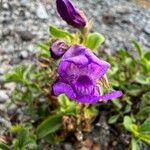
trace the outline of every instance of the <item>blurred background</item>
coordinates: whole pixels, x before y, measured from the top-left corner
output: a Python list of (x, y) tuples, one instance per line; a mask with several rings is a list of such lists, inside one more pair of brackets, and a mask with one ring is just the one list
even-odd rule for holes
[[(61, 28), (71, 29), (58, 15), (56, 11), (55, 0), (0, 0), (0, 83), (3, 83), (4, 80), (2, 76), (9, 69), (13, 66), (17, 64), (24, 63), (29, 63), (34, 62), (34, 54), (36, 54), (38, 49), (36, 48), (37, 43), (42, 42), (48, 40), (49, 36), (48, 31), (48, 27), (51, 23)], [(115, 52), (119, 48), (123, 47), (130, 51), (132, 50), (132, 45), (131, 43), (132, 39), (137, 39), (144, 49), (150, 47), (150, 0), (113, 0), (73, 0), (76, 6), (85, 12), (88, 18), (93, 20), (94, 24), (94, 30), (101, 33), (105, 36), (106, 40), (102, 48)], [(2, 102), (7, 98), (7, 93), (11, 87), (13, 90), (13, 85), (9, 86), (4, 90), (0, 85), (0, 98)]]
[[(61, 28), (68, 28), (65, 22), (62, 21), (58, 15), (55, 8), (55, 0), (0, 0), (0, 7), (0, 74), (2, 74), (10, 67), (15, 64), (27, 62), (33, 59), (32, 57), (37, 51), (36, 44), (42, 41), (47, 40), (49, 36), (48, 31), (48, 25), (52, 24), (56, 25)], [(106, 39), (105, 43), (103, 47), (107, 49), (112, 51), (112, 52), (121, 47), (128, 48), (126, 49), (131, 50), (131, 40), (136, 39), (140, 42), (145, 49), (150, 47), (150, 1), (148, 0), (112, 0), (73, 0), (74, 3), (85, 12), (88, 17), (88, 19), (92, 19), (94, 23), (94, 29), (104, 35)]]
[[(17, 109), (18, 106), (11, 104), (7, 109), (9, 116), (2, 113), (6, 111), (6, 103), (10, 102), (9, 95), (10, 97), (11, 91), (15, 88), (15, 84), (12, 83), (3, 85), (4, 81), (3, 73), (4, 74), (16, 64), (26, 64), (34, 62), (35, 58), (34, 55), (38, 52), (37, 43), (45, 41), (49, 39), (48, 26), (51, 24), (58, 26), (60, 28), (64, 28), (68, 30), (72, 30), (58, 15), (56, 11), (55, 0), (0, 0), (0, 134), (4, 132), (3, 127), (2, 129), (1, 124), (5, 124), (2, 126), (10, 128), (11, 124), (9, 117), (13, 114), (14, 110), (18, 112), (20, 116), (21, 121), (26, 118), (23, 113), (24, 109)], [(132, 52), (133, 47), (131, 42), (134, 38), (141, 44), (144, 50), (150, 49), (150, 0), (72, 0), (80, 9), (84, 11), (90, 21), (91, 18), (94, 22), (94, 26), (93, 30), (99, 32), (105, 36), (106, 40), (101, 49), (106, 49), (111, 52), (115, 52), (119, 48), (124, 48), (130, 52)]]

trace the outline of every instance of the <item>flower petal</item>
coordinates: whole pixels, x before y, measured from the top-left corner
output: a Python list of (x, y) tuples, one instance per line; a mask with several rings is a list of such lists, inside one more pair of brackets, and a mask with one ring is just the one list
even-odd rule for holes
[(58, 67), (58, 74), (62, 77), (75, 76), (79, 76), (81, 74), (82, 70), (81, 68), (80, 70), (81, 65), (83, 68), (83, 66), (87, 66), (88, 62), (88, 59), (84, 56), (79, 56), (77, 57), (69, 58), (61, 61)]
[(112, 91), (110, 92), (105, 94), (101, 96), (99, 101), (105, 101), (113, 99), (115, 99), (122, 96), (123, 95), (122, 91)]
[(81, 95), (77, 95), (76, 100), (77, 102), (87, 104), (93, 104), (99, 101), (99, 100), (101, 96), (100, 95), (99, 88), (96, 86), (94, 89), (93, 93), (88, 95), (82, 96)]
[(105, 66), (110, 67), (110, 64), (105, 61), (101, 60), (96, 56), (95, 56), (91, 50), (87, 48), (80, 45), (75, 45), (71, 47), (70, 47), (63, 57), (63, 59), (71, 58), (77, 56), (82, 55), (87, 57), (90, 61), (95, 63), (101, 66)]
[[(82, 69), (81, 66), (80, 66), (80, 70), (84, 75), (84, 73), (87, 74), (91, 75), (92, 73), (93, 79), (98, 79), (102, 77), (107, 71), (110, 65), (105, 61), (101, 60), (94, 55), (91, 51), (91, 50), (80, 45), (75, 45), (71, 47), (70, 47), (66, 53), (64, 55), (62, 61), (66, 61), (70, 62), (69, 61), (77, 65), (81, 65), (82, 65)], [(62, 65), (60, 62), (60, 69)], [(87, 65), (85, 66), (83, 68), (83, 65)]]
[(70, 98), (73, 99), (77, 98), (76, 97), (76, 95), (73, 90), (71, 86), (65, 83), (61, 82), (56, 82), (55, 84), (54, 82), (53, 88), (52, 86), (54, 95), (58, 96), (59, 95), (64, 93), (65, 94)]
[(93, 104), (99, 101), (99, 97), (91, 95), (87, 95), (85, 96), (78, 96), (76, 99), (77, 102), (85, 104)]
[(83, 18), (81, 13), (80, 15), (80, 11), (77, 10), (69, 0), (58, 0), (56, 1), (57, 7), (58, 13), (59, 13), (63, 20), (64, 20), (69, 24), (75, 27), (80, 28), (84, 27), (86, 25), (86, 21), (84, 17)]

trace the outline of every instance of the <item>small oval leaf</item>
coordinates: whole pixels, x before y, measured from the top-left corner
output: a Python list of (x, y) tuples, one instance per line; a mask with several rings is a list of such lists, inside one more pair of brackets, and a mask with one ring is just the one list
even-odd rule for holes
[(93, 33), (91, 33), (89, 34), (87, 39), (85, 43), (85, 46), (91, 49), (91, 50), (95, 50), (101, 46), (101, 45), (105, 40), (104, 36), (103, 36), (97, 32)]
[(49, 26), (49, 31), (52, 36), (59, 38), (65, 38), (69, 37), (71, 39), (74, 37), (68, 32), (64, 30), (58, 28), (54, 26)]
[(60, 129), (62, 124), (61, 123), (61, 115), (54, 115), (49, 117), (41, 123), (38, 127), (36, 131), (38, 139), (39, 138), (41, 138), (51, 133), (53, 133)]
[(142, 134), (150, 134), (150, 119), (147, 119), (139, 128), (139, 132)]
[(132, 125), (132, 120), (129, 116), (125, 116), (124, 119), (123, 124), (125, 128), (129, 131), (131, 131)]
[(140, 150), (140, 146), (138, 144), (137, 140), (134, 138), (133, 137), (131, 141), (132, 149), (133, 150)]
[(108, 121), (109, 124), (113, 124), (116, 123), (120, 116), (121, 115), (113, 115), (115, 116), (111, 116)]

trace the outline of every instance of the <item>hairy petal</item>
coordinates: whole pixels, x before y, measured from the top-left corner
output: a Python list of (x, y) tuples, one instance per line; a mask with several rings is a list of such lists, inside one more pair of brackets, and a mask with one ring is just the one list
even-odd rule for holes
[[(66, 62), (75, 63), (73, 64), (80, 68), (80, 72), (87, 74), (94, 77), (93, 78), (93, 79), (97, 79), (102, 77), (107, 71), (110, 66), (108, 62), (98, 59), (91, 51), (91, 50), (80, 45), (75, 45), (71, 47), (70, 47), (66, 53), (64, 55), (61, 62), (60, 61), (59, 69), (58, 73), (61, 74), (61, 68), (64, 68), (64, 64), (62, 63)], [(67, 68), (69, 66), (66, 66), (66, 70)], [(64, 70), (63, 70), (64, 72), (66, 71)], [(77, 73), (79, 73), (78, 71)]]
[(76, 97), (76, 95), (73, 90), (71, 86), (68, 84), (61, 82), (57, 82), (53, 85), (52, 89), (53, 87), (53, 92), (55, 96), (57, 96), (61, 94), (65, 94), (72, 99), (75, 99)]
[(105, 94), (101, 96), (99, 101), (105, 101), (113, 99), (115, 99), (122, 96), (123, 95), (122, 91), (112, 91), (110, 92)]
[(87, 48), (80, 45), (75, 45), (71, 47), (68, 49), (68, 50), (65, 54), (63, 58), (64, 59), (71, 58), (76, 56), (83, 55), (88, 58), (91, 62), (95, 63), (101, 66), (105, 66), (110, 67), (110, 64), (108, 62), (101, 60), (96, 56), (95, 56), (91, 50)]
[(81, 96), (83, 95), (77, 95), (76, 101), (81, 103), (88, 104), (93, 104), (99, 101), (99, 100), (101, 96), (100, 95), (99, 89), (96, 85), (93, 91), (93, 93), (90, 93), (92, 94)]

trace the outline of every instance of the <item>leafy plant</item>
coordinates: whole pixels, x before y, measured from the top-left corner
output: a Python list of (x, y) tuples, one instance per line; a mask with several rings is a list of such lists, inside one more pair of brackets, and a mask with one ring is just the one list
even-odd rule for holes
[[(70, 135), (75, 135), (77, 140), (81, 142), (82, 140), (82, 132), (92, 131), (91, 125), (98, 113), (97, 106), (93, 105), (80, 104), (75, 101), (72, 101), (64, 94), (54, 97), (54, 89), (52, 89), (53, 85), (59, 80), (63, 81), (62, 76), (58, 78), (59, 70), (57, 73), (57, 69), (60, 63), (59, 56), (58, 58), (52, 57), (58, 49), (58, 54), (63, 55), (71, 47), (77, 44), (80, 46), (84, 46), (79, 52), (83, 51), (84, 56), (80, 57), (77, 55), (73, 60), (67, 57), (69, 64), (72, 60), (73, 62), (80, 61), (79, 58), (83, 58), (85, 64), (78, 63), (80, 65), (68, 64), (67, 71), (72, 69), (78, 70), (77, 73), (84, 70), (80, 69), (83, 68), (95, 71), (98, 66), (101, 71), (103, 82), (100, 82), (108, 87), (106, 73), (107, 67), (103, 66), (98, 64), (99, 60), (93, 53), (95, 51), (102, 45), (105, 39), (100, 33), (96, 32), (89, 33), (93, 24), (79, 11), (69, 2), (59, 6), (60, 2), (63, 4), (63, 0), (58, 2), (58, 11), (63, 19), (70, 25), (78, 29), (74, 34), (51, 25), (49, 27), (50, 40), (39, 44), (37, 46), (40, 50), (36, 57), (35, 63), (28, 65), (19, 65), (7, 73), (5, 75), (6, 83), (15, 82), (16, 86), (11, 96), (12, 103), (14, 103), (19, 107), (25, 106), (25, 111), (30, 119), (28, 121), (21, 121), (17, 124), (12, 126), (10, 129), (10, 137), (12, 137), (12, 141), (7, 144), (0, 144), (0, 148), (7, 149), (11, 148), (15, 150), (36, 149), (43, 149), (43, 146), (57, 143), (66, 139)], [(115, 100), (108, 104), (109, 111), (107, 113), (109, 117), (107, 123), (116, 125), (121, 128), (124, 126), (127, 134), (131, 133), (131, 144), (132, 150), (139, 150), (139, 140), (144, 142), (150, 144), (150, 84), (150, 50), (144, 51), (138, 43), (134, 39), (133, 44), (138, 56), (136, 58), (123, 48), (119, 49), (114, 55), (111, 54), (101, 53), (105, 59), (111, 62), (112, 68), (108, 73), (108, 77), (110, 78), (110, 84), (112, 88), (117, 90), (120, 89), (124, 92), (124, 96), (119, 100)], [(81, 91), (81, 98), (89, 96), (91, 100), (94, 96), (89, 95), (89, 89), (83, 84), (81, 87), (74, 90), (75, 85), (71, 91), (78, 91), (78, 96)], [(92, 76), (92, 82), (96, 82), (90, 87), (90, 93), (96, 93), (101, 97), (102, 92), (100, 93), (97, 89), (97, 79), (94, 80), (91, 71), (89, 79), (89, 83)], [(94, 60), (94, 67), (90, 66), (90, 69), (86, 67), (85, 62), (91, 61)], [(74, 83), (74, 82), (70, 82), (76, 77), (68, 76), (71, 78), (66, 81), (69, 86)], [(70, 11), (75, 12), (73, 16), (70, 16)], [(67, 5), (69, 5), (62, 10), (62, 6)], [(64, 93), (58, 90), (58, 94)], [(109, 93), (106, 97), (112, 95), (114, 95)], [(81, 136), (78, 140), (77, 134)], [(109, 65), (103, 61), (104, 65)], [(52, 47), (54, 47), (54, 51), (52, 51)], [(61, 73), (65, 73), (64, 69)], [(74, 80), (75, 84), (78, 80)], [(104, 95), (102, 99), (106, 99)], [(66, 11), (65, 14), (61, 12)], [(56, 46), (54, 43), (57, 41)], [(65, 10), (69, 8), (71, 10)], [(105, 68), (104, 70), (101, 66)], [(83, 80), (83, 75), (81, 79)]]
[[(134, 39), (133, 44), (138, 54), (139, 55), (134, 57), (134, 56), (130, 54), (127, 50), (120, 48), (114, 56), (107, 56), (107, 59), (112, 62), (112, 70), (109, 71), (109, 75), (108, 75), (111, 79), (110, 84), (115, 88), (120, 88), (124, 91), (124, 95), (120, 101), (116, 100), (113, 101), (113, 108), (112, 108), (110, 113), (111, 115), (107, 122), (110, 124), (116, 124), (120, 123), (124, 120), (123, 124), (126, 130), (130, 131), (132, 135), (132, 139), (131, 141), (132, 145), (132, 149), (139, 149), (138, 141), (141, 140), (149, 144), (149, 134), (143, 134), (140, 129), (146, 126), (146, 132), (149, 132), (148, 124), (150, 124), (149, 120), (150, 116), (150, 102), (149, 104), (150, 98), (150, 92), (149, 94), (150, 89), (149, 74), (150, 76), (149, 60), (150, 62), (149, 56), (150, 52), (149, 50), (145, 51), (144, 51), (138, 43)], [(135, 120), (138, 124), (138, 125), (133, 123)], [(145, 121), (143, 124), (139, 124), (139, 123)], [(128, 118), (124, 116), (129, 115)]]
[(15, 150), (20, 150), (33, 149), (31, 150), (36, 149), (37, 146), (36, 141), (36, 137), (32, 132), (34, 131), (31, 131), (32, 127), (32, 126), (33, 125), (29, 124), (20, 125), (22, 124), (17, 124), (15, 125), (10, 128), (10, 132), (14, 135), (15, 135), (15, 137), (12, 142), (13, 148)]
[(127, 116), (126, 117), (125, 115), (123, 124), (125, 128), (125, 129), (129, 131), (130, 133), (131, 131), (132, 137), (131, 144), (132, 146), (132, 150), (136, 149), (140, 149), (138, 143), (139, 140), (143, 140), (141, 141), (148, 143), (146, 144), (150, 144), (150, 118), (146, 119), (143, 124), (139, 125), (138, 125), (134, 123), (133, 122), (131, 117)]

